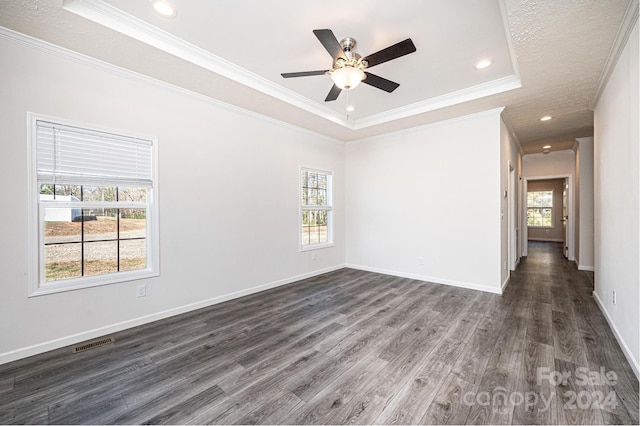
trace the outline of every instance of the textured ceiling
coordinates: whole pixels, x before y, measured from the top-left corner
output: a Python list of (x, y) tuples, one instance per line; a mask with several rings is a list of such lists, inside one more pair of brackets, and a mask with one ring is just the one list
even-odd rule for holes
[[(542, 144), (551, 143), (554, 149), (570, 149), (575, 138), (593, 135), (593, 114), (589, 107), (597, 93), (599, 82), (625, 14), (632, 0), (422, 0), (389, 2), (385, 0), (347, 3), (352, 10), (344, 10), (329, 2), (231, 0), (215, 2), (173, 0), (179, 11), (174, 21), (161, 20), (148, 12), (148, 0), (108, 0), (104, 2), (200, 48), (267, 83), (267, 92), (259, 85), (243, 84), (191, 62), (188, 57), (167, 53), (162, 46), (154, 47), (64, 9), (62, 0), (0, 1), (0, 25), (5, 27), (192, 91), (345, 141), (349, 141), (502, 106), (525, 152), (540, 152)], [(367, 54), (408, 37), (414, 39), (418, 52), (376, 67), (372, 72), (400, 83), (399, 91), (388, 94), (364, 85), (350, 92), (351, 103), (360, 103), (355, 118), (343, 122), (344, 92), (334, 105), (325, 106), (323, 100), (331, 84), (325, 76), (282, 81), (278, 73), (328, 68), (328, 55), (310, 31), (315, 28), (332, 28), (338, 37), (351, 36), (358, 40), (360, 53)], [(505, 91), (473, 91), (468, 88), (516, 75), (523, 87)], [(477, 72), (469, 62), (488, 53), (497, 59), (496, 66), (483, 75)], [(370, 116), (387, 117), (359, 127), (353, 124)], [(455, 100), (425, 107), (435, 97)], [(553, 120), (542, 123), (538, 118), (547, 114), (554, 116)], [(455, 94), (464, 90), (468, 98), (455, 98)], [(404, 114), (392, 114), (403, 107)]]

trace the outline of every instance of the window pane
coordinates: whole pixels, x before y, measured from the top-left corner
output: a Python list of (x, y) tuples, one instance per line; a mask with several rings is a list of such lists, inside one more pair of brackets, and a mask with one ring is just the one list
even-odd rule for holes
[(117, 241), (110, 241), (106, 242), (92, 242), (84, 244), (84, 275), (86, 276), (110, 273), (118, 271), (117, 251), (118, 247)]
[(553, 207), (553, 191), (531, 191), (527, 193), (527, 207)]
[(118, 188), (118, 189), (118, 201), (125, 202), (134, 202), (147, 203), (147, 188), (132, 187)]
[(117, 239), (117, 209), (102, 209), (92, 210), (84, 209), (84, 237), (85, 241), (113, 240)]
[(73, 243), (71, 244), (63, 244), (45, 245), (44, 250), (44, 254), (45, 260), (44, 264), (45, 272), (45, 281), (53, 281), (63, 279), (73, 278), (82, 276), (82, 266), (81, 257), (82, 243)]
[(327, 176), (323, 174), (320, 174), (318, 178), (318, 188), (321, 189), (326, 189), (327, 187)]
[(141, 238), (146, 238), (146, 209), (120, 209), (120, 239)]
[(313, 172), (309, 172), (308, 175), (308, 187), (310, 188), (317, 189), (317, 173)]
[(117, 201), (117, 187), (101, 187), (83, 186), (83, 196), (82, 200), (85, 201), (108, 202), (113, 202)]
[(542, 222), (542, 226), (546, 226), (548, 227), (552, 226), (552, 219), (551, 214), (552, 210), (550, 209), (541, 209)]
[(552, 227), (553, 224), (552, 219), (552, 209), (548, 208), (527, 208), (527, 225), (529, 226), (548, 227)]
[(309, 237), (310, 237), (309, 240), (310, 244), (316, 244), (320, 242), (319, 240), (319, 236), (318, 227), (316, 226), (311, 226), (309, 229), (310, 234)]
[(81, 209), (59, 208), (44, 208), (44, 244), (48, 244), (66, 242), (81, 242), (81, 223), (73, 221), (81, 217)]
[(317, 204), (315, 205), (326, 206), (327, 204), (327, 193), (326, 189), (318, 189), (317, 198)]
[[(55, 199), (59, 201), (72, 200), (78, 201), (82, 199), (82, 195), (81, 186), (77, 185), (55, 185), (55, 193), (56, 197)], [(72, 196), (74, 198), (68, 198)]]
[(122, 271), (142, 269), (146, 268), (146, 239), (139, 239), (135, 240), (128, 240), (120, 241), (120, 270)]
[(310, 189), (309, 192), (309, 197), (307, 206), (308, 205), (314, 206), (318, 205), (318, 190), (316, 189)]
[(328, 242), (328, 237), (327, 226), (325, 225), (323, 226), (319, 226), (318, 229), (318, 238), (320, 243), (324, 243)]

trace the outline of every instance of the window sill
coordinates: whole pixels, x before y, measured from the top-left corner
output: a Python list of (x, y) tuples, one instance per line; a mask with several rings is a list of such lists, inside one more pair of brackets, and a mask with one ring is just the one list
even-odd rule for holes
[(159, 272), (149, 269), (144, 270), (131, 271), (102, 275), (98, 276), (63, 280), (38, 285), (36, 288), (32, 288), (28, 297), (33, 297), (95, 287), (132, 281), (159, 276)]
[(332, 243), (326, 243), (309, 245), (300, 247), (299, 251), (302, 252), (310, 251), (314, 250), (327, 248), (335, 246), (335, 243), (331, 242)]

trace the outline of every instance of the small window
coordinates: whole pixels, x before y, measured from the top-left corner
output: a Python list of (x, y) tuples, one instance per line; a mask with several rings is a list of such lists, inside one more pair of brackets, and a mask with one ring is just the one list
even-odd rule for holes
[(527, 225), (530, 227), (552, 227), (553, 225), (552, 219), (553, 209), (553, 190), (547, 191), (531, 191), (527, 193)]
[(332, 245), (333, 243), (332, 220), (332, 175), (330, 172), (314, 170), (302, 168), (300, 174), (301, 196), (300, 210), (301, 224), (301, 249), (309, 249)]
[(125, 281), (158, 275), (158, 251), (155, 168), (155, 140), (98, 130), (32, 115), (32, 136), (31, 155), (34, 168), (32, 172), (32, 203), (34, 251), (30, 294), (36, 295)]

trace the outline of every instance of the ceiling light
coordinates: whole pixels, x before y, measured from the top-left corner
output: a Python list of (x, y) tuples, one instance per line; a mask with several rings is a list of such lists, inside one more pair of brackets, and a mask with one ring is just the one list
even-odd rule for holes
[(542, 117), (541, 116), (540, 121), (548, 121), (552, 119), (553, 117), (549, 115), (547, 115)]
[(336, 86), (343, 90), (349, 90), (357, 87), (360, 83), (365, 77), (365, 73), (361, 69), (350, 66), (345, 66), (341, 68), (338, 68), (331, 72), (331, 77)]
[(350, 105), (345, 108), (347, 112), (352, 112), (356, 110), (356, 107), (352, 105)]
[(551, 145), (546, 145), (541, 148), (545, 149), (550, 149), (551, 147)]
[(176, 11), (172, 5), (166, 0), (152, 0), (152, 6), (156, 12), (164, 17), (176, 17)]
[(492, 61), (487, 59), (483, 59), (485, 60), (482, 60), (477, 63), (476, 62), (475, 68), (479, 70), (479, 69), (483, 69), (489, 67), (491, 64), (492, 66)]

